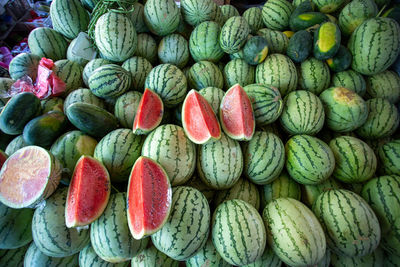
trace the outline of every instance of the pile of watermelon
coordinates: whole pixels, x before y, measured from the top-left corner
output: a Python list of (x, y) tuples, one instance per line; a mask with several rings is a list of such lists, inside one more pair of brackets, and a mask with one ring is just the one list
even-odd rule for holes
[[(53, 0), (50, 9), (53, 28), (37, 28), (30, 33), (28, 40), (31, 53), (23, 53), (14, 58), (9, 67), (10, 78), (0, 78), (0, 266), (180, 266), (269, 266), (400, 266), (400, 2), (395, 0), (268, 0), (261, 8), (252, 7), (240, 14), (233, 5), (218, 6), (213, 0), (149, 0), (145, 1)], [(45, 73), (37, 69), (42, 59), (49, 64), (48, 76), (62, 83), (63, 91), (56, 96), (34, 91), (15, 92), (15, 85), (28, 80), (39, 83)]]

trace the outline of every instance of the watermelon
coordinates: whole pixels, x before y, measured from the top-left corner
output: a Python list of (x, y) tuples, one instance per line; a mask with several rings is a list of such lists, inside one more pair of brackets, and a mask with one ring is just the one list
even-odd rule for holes
[(212, 21), (205, 21), (198, 25), (192, 32), (190, 36), (189, 43), (189, 47), (190, 53), (192, 57), (196, 62), (201, 61), (208, 61), (216, 63), (223, 57), (224, 53), (221, 47), (218, 39), (220, 34), (221, 28), (216, 22)]
[(244, 173), (253, 183), (263, 185), (270, 183), (278, 177), (284, 167), (285, 157), (284, 145), (279, 137), (272, 133), (268, 132), (256, 131), (252, 139), (243, 146), (244, 162)]
[(313, 2), (322, 13), (331, 13), (335, 11), (339, 8), (340, 8), (343, 3), (346, 1), (344, 0), (313, 0)]
[(348, 70), (344, 71), (333, 74), (332, 79), (332, 86), (335, 87), (342, 87), (346, 88), (355, 92), (360, 96), (364, 96), (364, 95), (366, 91), (366, 82), (363, 76), (359, 73), (355, 71), (351, 70)]
[(36, 81), (38, 65), (39, 65), (40, 57), (34, 54), (28, 53), (21, 53), (12, 59), (9, 66), (9, 70), (10, 76), (13, 80), (17, 80), (25, 76), (25, 75), (29, 76), (32, 80), (34, 82)]
[(136, 57), (136, 56), (126, 60), (122, 65), (123, 68), (129, 72), (130, 72), (132, 80), (131, 85), (131, 89), (135, 90), (136, 91), (143, 91), (145, 83), (146, 78), (152, 69), (153, 67), (151, 63), (146, 59), (143, 57)]
[(62, 167), (57, 159), (53, 155), (43, 148), (36, 146), (28, 146), (19, 150), (10, 156), (4, 164), (0, 172), (0, 201), (4, 204), (12, 208), (18, 208), (33, 207), (43, 200), (49, 197), (55, 190), (59, 184)]
[(387, 252), (390, 254), (400, 255), (400, 251), (399, 247), (400, 243), (400, 221), (397, 217), (394, 222), (389, 231), (383, 234), (382, 240), (381, 241), (381, 245), (385, 250)]
[(333, 252), (342, 256), (355, 257), (361, 257), (372, 253), (377, 247), (381, 238), (381, 232), (378, 220), (374, 212), (364, 199), (355, 193), (344, 189), (333, 189), (321, 193), (316, 200), (313, 206), (313, 211), (320, 222), (325, 232), (326, 236), (327, 245)]
[(161, 229), (151, 236), (152, 241), (156, 248), (173, 259), (182, 261), (192, 257), (204, 246), (208, 238), (209, 233), (210, 213), (209, 205), (204, 195), (196, 189), (184, 186), (178, 186), (173, 189), (172, 196), (171, 210), (167, 221)]
[(248, 39), (244, 47), (243, 48), (243, 53), (244, 59), (248, 64), (253, 65), (257, 65), (263, 61), (267, 57), (268, 51), (268, 44), (267, 39), (261, 36), (253, 36)]
[(391, 174), (395, 174), (400, 175), (400, 140), (398, 139), (391, 141), (386, 143), (379, 147), (378, 152), (379, 158), (381, 165), (382, 170), (383, 168), (383, 173), (390, 175)]
[(225, 134), (221, 132), (221, 139), (213, 142), (201, 145), (198, 150), (197, 163), (197, 169), (199, 176), (205, 184), (211, 188), (219, 190), (230, 188), (238, 181), (243, 170), (243, 156), (241, 148), (238, 141), (231, 139)]
[(24, 142), (22, 134), (21, 134), (10, 141), (7, 146), (4, 152), (8, 155), (12, 155), (13, 154), (18, 150), (28, 145)]
[(69, 228), (88, 225), (98, 218), (103, 212), (108, 202), (111, 189), (110, 177), (106, 168), (97, 160), (89, 156), (83, 155), (77, 162), (69, 186), (65, 211), (66, 226)]
[(222, 258), (215, 248), (211, 238), (209, 238), (206, 243), (200, 251), (192, 257), (187, 260), (186, 261), (186, 266), (189, 267), (214, 266), (227, 267), (228, 267), (232, 266), (229, 264), (224, 260)]
[(323, 61), (317, 59), (313, 57), (311, 57), (301, 63), (298, 74), (299, 78), (299, 86), (302, 90), (306, 90), (314, 94), (319, 95), (321, 92), (329, 87), (331, 80), (331, 76), (329, 68), (327, 64)]
[(161, 63), (168, 63), (176, 65), (178, 68), (182, 68), (188, 63), (189, 59), (189, 46), (188, 42), (182, 35), (176, 34), (170, 34), (172, 35), (165, 36), (160, 42), (158, 46), (158, 57)]
[(248, 96), (244, 90), (239, 84), (235, 84), (226, 92), (221, 102), (220, 109), (220, 120), (222, 128), (227, 135), (231, 138), (237, 140), (250, 140), (253, 136), (255, 129), (255, 119), (251, 101)]
[(212, 87), (223, 88), (224, 84), (223, 74), (222, 73), (218, 66), (211, 62), (207, 61), (199, 61), (192, 66), (189, 71), (188, 76), (188, 85), (193, 89), (200, 90), (207, 87)]
[(258, 211), (260, 207), (260, 196), (256, 185), (246, 179), (240, 178), (235, 184), (234, 186), (228, 189), (217, 192), (214, 198), (214, 203), (217, 208), (220, 204), (225, 201), (235, 199), (239, 199), (244, 201), (250, 204)]
[(288, 47), (286, 53), (289, 57), (292, 60), (296, 63), (301, 63), (305, 61), (309, 56), (312, 50), (312, 36), (308, 31), (304, 30), (300, 30), (293, 34), (289, 41)]
[(209, 203), (210, 203), (213, 201), (216, 191), (204, 183), (197, 175), (194, 175), (183, 185), (188, 186), (194, 188), (200, 191), (206, 198)]
[(137, 34), (132, 21), (124, 14), (117, 12), (108, 12), (99, 17), (96, 23), (94, 35), (95, 39), (95, 43), (100, 53), (102, 58), (115, 62), (122, 62), (134, 55), (137, 47)]
[(173, 107), (183, 101), (185, 97), (187, 89), (187, 81), (185, 76), (181, 70), (175, 66), (171, 64), (160, 64), (151, 70), (147, 77), (145, 81), (145, 88), (149, 88), (159, 95), (163, 101), (163, 102), (166, 107)]
[(0, 171), (3, 164), (4, 164), (8, 157), (8, 156), (4, 151), (0, 149)]
[(264, 266), (275, 267), (279, 267), (282, 265), (282, 261), (279, 258), (270, 247), (269, 248), (268, 245), (265, 248), (264, 252), (261, 257), (260, 257), (255, 261), (252, 263), (245, 265), (242, 266), (244, 267), (255, 267)]
[(24, 246), (32, 241), (32, 236), (31, 225), (34, 209), (13, 209), (6, 206), (0, 203), (0, 249), (13, 249), (18, 248)]
[(45, 114), (51, 111), (58, 111), (63, 112), (64, 104), (64, 99), (60, 97), (53, 97), (51, 98), (43, 99), (39, 102), (41, 102), (41, 109), (43, 114)]
[(324, 232), (319, 221), (309, 208), (299, 201), (291, 198), (278, 198), (269, 203), (265, 208), (263, 212), (263, 219), (267, 229), (268, 242), (276, 254), (282, 261), (291, 266), (311, 266), (317, 264), (324, 257), (326, 250), (326, 241)]
[(132, 166), (139, 156), (142, 146), (142, 139), (139, 135), (134, 135), (130, 129), (117, 129), (112, 131), (102, 138), (94, 150), (94, 157), (102, 163), (108, 170), (112, 182), (124, 182), (128, 180)]
[(123, 193), (111, 194), (108, 204), (102, 215), (95, 221), (91, 224), (90, 239), (92, 246), (95, 252), (102, 260), (113, 263), (125, 262), (130, 260), (141, 252), (147, 246), (149, 239), (147, 238), (140, 240), (134, 239), (130, 233), (127, 215), (127, 197), (125, 192)]
[(232, 5), (227, 4), (225, 5), (221, 5), (220, 8), (222, 13), (223, 19), (224, 23), (225, 22), (231, 17), (236, 16), (240, 16), (239, 12), (236, 8), (236, 7)]
[(207, 101), (201, 94), (196, 91), (192, 89), (187, 95), (183, 103), (182, 110), (182, 122), (184, 130), (189, 139), (193, 142), (197, 144), (202, 144), (206, 143), (210, 141), (218, 140), (221, 136), (221, 128), (219, 124), (218, 120), (211, 106)]
[(331, 258), (331, 262), (332, 266), (337, 267), (358, 266), (387, 266), (385, 261), (384, 254), (382, 249), (378, 247), (377, 249), (372, 252), (372, 253), (362, 257), (348, 257), (332, 253)]
[(267, 57), (262, 63), (257, 65), (256, 69), (255, 78), (256, 83), (272, 86), (278, 88), (282, 96), (284, 96), (288, 94), (292, 91), (296, 90), (298, 82), (298, 77), (295, 65), (290, 58), (284, 55), (280, 54), (272, 54)]
[(105, 108), (105, 104), (103, 100), (94, 95), (90, 90), (91, 89), (84, 88), (80, 88), (75, 90), (68, 94), (68, 95), (65, 99), (63, 107), (64, 114), (66, 111), (71, 104), (76, 103), (87, 103), (95, 105), (101, 108)]
[(144, 14), (145, 22), (150, 31), (155, 34), (161, 36), (165, 36), (172, 33), (176, 31), (177, 27), (179, 26), (180, 16), (180, 12), (177, 6), (173, 0), (147, 0), (144, 6)]
[(349, 68), (351, 64), (352, 58), (352, 56), (348, 49), (344, 45), (340, 45), (339, 49), (335, 55), (333, 57), (326, 60), (330, 69), (335, 72), (338, 72), (343, 71)]
[(0, 77), (0, 99), (2, 103), (3, 101), (3, 105), (7, 103), (11, 96), (10, 95), (10, 90), (15, 82), (13, 79), (4, 77)]
[(149, 158), (145, 157), (139, 157), (133, 166), (128, 183), (128, 190), (127, 215), (129, 228), (133, 237), (138, 240), (155, 233), (163, 227), (167, 220), (170, 213), (172, 194), (171, 186), (167, 174), (161, 165)]
[(133, 124), (133, 133), (139, 135), (147, 134), (157, 127), (160, 124), (163, 117), (164, 109), (163, 103), (160, 97), (154, 92), (150, 89), (146, 88), (142, 96), (138, 105)]
[(145, 33), (142, 33), (137, 35), (137, 47), (134, 55), (140, 57), (146, 58), (151, 64), (155, 64), (157, 60), (157, 44), (155, 39), (149, 34)]
[(16, 249), (4, 250), (0, 250), (0, 265), (5, 266), (12, 266), (23, 267), (24, 265), (24, 258), (27, 251), (29, 247), (29, 244), (22, 247)]
[(257, 35), (264, 37), (267, 40), (268, 44), (268, 49), (269, 54), (277, 53), (281, 54), (285, 54), (287, 50), (289, 42), (289, 38), (282, 32), (281, 31), (277, 31), (266, 28), (263, 28), (257, 31)]
[(356, 133), (363, 138), (368, 139), (375, 139), (387, 137), (391, 135), (395, 132), (398, 127), (400, 118), (400, 113), (396, 110), (396, 106), (385, 99), (379, 98), (374, 98), (366, 101), (367, 107), (369, 111), (368, 116), (364, 124), (356, 130)]
[(255, 117), (256, 125), (259, 126), (263, 126), (272, 123), (278, 119), (281, 114), (283, 107), (283, 101), (280, 94), (279, 90), (277, 88), (260, 84), (250, 84), (243, 88), (247, 94), (251, 101)]
[(78, 266), (78, 254), (73, 255), (66, 257), (58, 258), (60, 257), (52, 257), (48, 256), (41, 252), (39, 248), (36, 246), (34, 242), (32, 242), (29, 247), (25, 255), (24, 260), (24, 266), (40, 267), (41, 266), (50, 266), (48, 267), (58, 266), (73, 267)]
[(89, 23), (89, 14), (82, 5), (81, 1), (77, 0), (53, 0), (50, 6), (50, 14), (52, 21), (53, 29), (59, 32), (67, 38), (72, 39), (76, 38), (79, 33), (87, 30)]
[(238, 52), (245, 44), (248, 36), (250, 32), (249, 26), (247, 22), (243, 17), (239, 16), (233, 16), (227, 20), (221, 29), (219, 36), (220, 45), (222, 49), (225, 53), (232, 54)]
[(289, 20), (291, 15), (294, 10), (294, 6), (288, 1), (284, 0), (268, 0), (264, 5), (262, 9), (262, 13), (264, 25), (268, 28), (272, 30), (277, 30), (282, 31), (288, 28), (289, 24)]
[(302, 202), (310, 207), (312, 207), (312, 206), (317, 198), (321, 193), (326, 191), (329, 190), (342, 188), (338, 181), (332, 178), (330, 178), (319, 184), (315, 185), (305, 185), (303, 186), (302, 195)]
[(148, 32), (149, 32), (149, 30), (145, 23), (144, 16), (144, 5), (141, 3), (134, 1), (133, 6), (133, 12), (128, 13), (128, 17), (132, 20), (134, 27), (137, 32), (137, 33)]
[(250, 33), (254, 35), (257, 34), (258, 30), (260, 30), (264, 26), (262, 14), (262, 10), (260, 8), (256, 7), (252, 7), (245, 10), (242, 15), (245, 20), (246, 20), (248, 24), (250, 29)]
[(247, 63), (245, 60), (241, 59), (234, 59), (230, 61), (225, 65), (223, 72), (225, 84), (226, 89), (228, 89), (236, 84), (240, 84), (241, 86), (245, 86), (254, 83), (255, 77), (255, 67)]
[(351, 36), (348, 43), (348, 47), (353, 56), (352, 69), (364, 75), (371, 75), (379, 73), (387, 69), (391, 65), (393, 64), (400, 51), (400, 26), (392, 18), (387, 18), (377, 17), (366, 20), (358, 26)]
[(130, 263), (130, 261), (120, 262), (122, 263), (116, 263), (116, 264), (105, 261), (98, 256), (94, 250), (91, 244), (89, 243), (88, 245), (79, 252), (79, 266), (84, 267), (90, 267), (94, 266), (105, 267), (128, 267)]
[(370, 98), (383, 98), (394, 104), (400, 101), (400, 77), (396, 72), (387, 70), (378, 74), (367, 76), (366, 80), (366, 84), (367, 96)]
[(96, 69), (103, 65), (109, 64), (113, 63), (111, 61), (106, 59), (100, 58), (95, 58), (97, 59), (90, 60), (85, 66), (82, 73), (82, 78), (84, 82), (84, 83), (87, 87), (89, 86), (88, 82), (91, 75)]
[(225, 201), (216, 208), (212, 218), (212, 232), (211, 234), (213, 243), (217, 251), (225, 261), (232, 265), (241, 266), (251, 263), (258, 259), (263, 254), (266, 244), (266, 233), (263, 221), (259, 213), (253, 206), (242, 200), (236, 199)]
[(114, 114), (115, 116), (118, 120), (121, 126), (125, 128), (132, 128), (133, 126), (134, 120), (137, 110), (139, 106), (140, 100), (142, 98), (142, 94), (140, 92), (134, 91), (128, 91), (128, 92), (124, 94), (117, 98), (114, 109)]
[(280, 120), (282, 126), (285, 131), (291, 134), (303, 134), (314, 135), (319, 132), (322, 128), (324, 123), (325, 118), (325, 114), (322, 102), (317, 96), (310, 92), (302, 90), (298, 90), (290, 93), (284, 99), (284, 105), (282, 113)]
[(221, 101), (225, 93), (222, 89), (214, 87), (207, 87), (200, 90), (199, 93), (200, 94), (208, 101), (211, 106), (214, 113), (215, 114), (217, 115), (218, 114)]
[(192, 26), (196, 27), (196, 26), (205, 21), (213, 21), (216, 15), (216, 11), (219, 7), (215, 3), (214, 1), (210, 0), (182, 0), (181, 3), (182, 14), (185, 21)]
[(377, 15), (379, 10), (374, 0), (355, 0), (347, 4), (340, 12), (338, 19), (338, 24), (342, 33), (347, 36), (351, 35), (358, 26), (364, 21)]
[(75, 62), (67, 59), (62, 59), (64, 60), (59, 60), (54, 63), (54, 68), (53, 68), (55, 75), (59, 77), (63, 82), (65, 82), (66, 87), (64, 92), (62, 94), (66, 95), (72, 91), (79, 88), (83, 86), (82, 71), (83, 71), (82, 66)]
[(60, 60), (66, 58), (66, 54), (68, 46), (67, 40), (57, 31), (47, 27), (39, 27), (30, 32), (28, 39), (28, 43), (31, 53), (41, 58), (43, 57), (51, 59), (54, 61)]
[(155, 247), (153, 245), (143, 250), (139, 254), (132, 258), (131, 265), (129, 266), (136, 267), (151, 267), (155, 266), (164, 267), (177, 267), (179, 266), (179, 262), (172, 259), (165, 254), (161, 252)]
[(77, 253), (85, 247), (90, 241), (89, 231), (86, 229), (82, 229), (79, 231), (75, 228), (67, 228), (65, 224), (65, 205), (67, 198), (68, 188), (59, 188), (46, 202), (46, 204), (39, 207), (35, 210), (32, 222), (32, 229), (33, 239), (36, 245), (43, 254), (52, 257), (67, 257)]
[[(326, 60), (336, 55), (340, 47), (341, 39), (341, 33), (338, 25), (332, 22), (328, 21), (321, 24), (314, 33), (314, 47), (313, 49), (314, 57), (320, 60)], [(339, 0), (342, 1), (344, 0)]]
[(147, 136), (142, 147), (142, 155), (150, 158), (158, 162), (162, 166), (163, 166), (170, 180), (172, 186), (183, 184), (188, 181), (194, 172), (196, 164), (196, 147), (185, 135), (183, 128), (172, 124), (165, 124), (158, 127)]
[(368, 114), (368, 110), (367, 105), (363, 98), (358, 95), (354, 92), (348, 89), (341, 87), (332, 87), (325, 90), (320, 94), (320, 99), (324, 105), (326, 117), (326, 125), (332, 130), (338, 132), (349, 132), (354, 130), (364, 124), (367, 119)]

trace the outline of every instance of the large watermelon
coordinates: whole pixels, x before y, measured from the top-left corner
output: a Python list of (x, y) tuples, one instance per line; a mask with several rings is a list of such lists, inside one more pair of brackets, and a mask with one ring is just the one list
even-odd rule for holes
[(180, 12), (177, 6), (173, 0), (147, 0), (144, 6), (144, 14), (145, 22), (150, 31), (160, 36), (165, 36), (172, 33), (176, 30), (179, 25), (180, 17)]

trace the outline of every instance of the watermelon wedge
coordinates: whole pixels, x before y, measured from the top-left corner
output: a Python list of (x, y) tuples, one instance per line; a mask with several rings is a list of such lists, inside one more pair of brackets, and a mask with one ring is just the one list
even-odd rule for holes
[(4, 151), (0, 150), (0, 170), (7, 159), (8, 157), (6, 153)]
[(163, 103), (161, 98), (153, 91), (147, 88), (146, 88), (142, 96), (134, 119), (133, 128), (133, 133), (135, 134), (142, 135), (146, 134), (150, 132), (158, 126), (161, 122), (163, 117), (164, 109)]
[(239, 84), (234, 84), (225, 94), (221, 102), (220, 109), (220, 120), (222, 127), (223, 131), (231, 138), (237, 140), (242, 140), (247, 141), (251, 139), (255, 131), (255, 118), (250, 98), (248, 96), (244, 90)]
[(128, 223), (131, 233), (134, 238), (139, 240), (156, 232), (164, 225), (168, 218), (170, 210), (172, 198), (172, 191), (168, 176), (163, 167), (153, 160), (147, 157), (141, 156), (136, 161), (132, 169), (128, 185), (128, 209), (127, 211)]
[(193, 142), (197, 144), (202, 144), (206, 143), (210, 140), (216, 140), (220, 139), (221, 135), (221, 130), (220, 125), (216, 116), (211, 106), (207, 100), (199, 93), (193, 89), (187, 95), (183, 103), (182, 110), (182, 122), (184, 130), (189, 139)]
[(76, 165), (74, 171), (68, 190), (65, 212), (66, 225), (68, 228), (85, 226), (91, 223), (100, 217), (107, 205), (111, 190), (110, 176), (107, 170), (101, 162), (89, 156), (85, 155), (81, 156)]
[(0, 201), (6, 206), (17, 209), (29, 207), (33, 207), (41, 201), (49, 197), (54, 192), (58, 185), (61, 177), (61, 165), (57, 159), (47, 150), (38, 146), (28, 146), (18, 150), (6, 160), (0, 172)]

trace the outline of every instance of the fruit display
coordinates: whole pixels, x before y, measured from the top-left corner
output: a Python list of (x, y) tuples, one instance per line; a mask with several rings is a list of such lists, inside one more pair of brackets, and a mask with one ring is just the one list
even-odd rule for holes
[(29, 33), (28, 42), (30, 51), (15, 56), (9, 65), (9, 78), (0, 78), (0, 266), (153, 266), (165, 267), (246, 266), (250, 267), (311, 266), (400, 266), (400, 0), (269, 0), (244, 9), (232, 4), (218, 5), (214, 0), (52, 0), (50, 8), (52, 27), (37, 27)]

